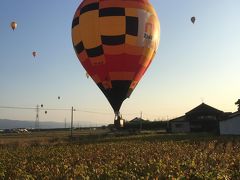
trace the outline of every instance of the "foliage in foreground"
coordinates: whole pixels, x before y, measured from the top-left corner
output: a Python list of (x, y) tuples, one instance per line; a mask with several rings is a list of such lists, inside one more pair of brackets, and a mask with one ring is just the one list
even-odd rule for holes
[(129, 138), (113, 139), (107, 142), (100, 142), (80, 144), (74, 143), (55, 145), (20, 147), (0, 147), (0, 178), (5, 179), (238, 179), (240, 176), (240, 139), (236, 137), (196, 138), (177, 140), (173, 137), (164, 140), (164, 135), (147, 138), (140, 137), (131, 139)]

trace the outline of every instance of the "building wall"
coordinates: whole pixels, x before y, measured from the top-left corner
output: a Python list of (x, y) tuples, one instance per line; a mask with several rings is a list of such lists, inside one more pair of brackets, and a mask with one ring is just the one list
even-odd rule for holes
[(219, 132), (219, 122), (218, 120), (206, 119), (191, 119), (190, 121), (189, 119), (190, 127), (191, 132), (212, 132), (216, 133)]
[(220, 134), (223, 135), (240, 135), (240, 116), (236, 116), (234, 117), (233, 117), (227, 120), (223, 121), (220, 122)]
[(189, 132), (190, 132), (190, 129), (189, 122), (183, 121), (185, 122), (179, 122), (175, 121), (177, 122), (171, 122), (171, 131), (174, 133)]

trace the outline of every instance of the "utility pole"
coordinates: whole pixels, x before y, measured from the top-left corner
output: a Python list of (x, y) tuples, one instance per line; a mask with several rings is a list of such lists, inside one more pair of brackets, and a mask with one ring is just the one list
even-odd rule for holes
[(66, 121), (66, 117), (64, 120), (64, 126), (66, 130), (67, 125)]
[(73, 112), (74, 110), (72, 106), (71, 111), (71, 137), (73, 137)]
[(140, 132), (142, 129), (142, 110), (140, 113)]
[(36, 114), (35, 127), (36, 130), (39, 130), (39, 105), (37, 105), (36, 108)]

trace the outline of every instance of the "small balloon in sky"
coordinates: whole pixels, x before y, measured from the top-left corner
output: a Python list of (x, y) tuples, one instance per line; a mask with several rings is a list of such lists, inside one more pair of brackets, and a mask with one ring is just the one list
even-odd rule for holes
[(86, 77), (89, 78), (89, 75), (86, 71)]
[(17, 24), (14, 20), (13, 23), (12, 21), (10, 25), (13, 31), (17, 28)]
[(194, 24), (196, 20), (196, 17), (192, 16), (194, 17), (191, 17), (191, 22)]
[(60, 96), (58, 96), (58, 99), (60, 99)]
[(43, 104), (41, 104), (41, 107), (43, 107)]
[(34, 58), (37, 56), (37, 52), (35, 51), (33, 51), (32, 54)]
[(45, 114), (47, 114), (47, 111), (45, 111)]

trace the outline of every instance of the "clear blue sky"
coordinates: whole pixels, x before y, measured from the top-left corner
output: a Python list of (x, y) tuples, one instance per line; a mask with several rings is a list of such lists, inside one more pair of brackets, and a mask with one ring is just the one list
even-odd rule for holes
[[(184, 0), (150, 0), (151, 4), (156, 8), (161, 24), (161, 40), (158, 52), (152, 64), (133, 93), (130, 99), (125, 100), (120, 111), (126, 119), (131, 119), (143, 112), (143, 117), (153, 120), (180, 116), (201, 103), (202, 101), (221, 110), (233, 112), (237, 109), (234, 103), (240, 96), (240, 22), (239, 0), (198, 0), (194, 1)], [(0, 106), (34, 107), (38, 104), (43, 104), (47, 108), (70, 108), (71, 106), (84, 111), (100, 112), (101, 114), (88, 113), (79, 111), (75, 113), (75, 122), (81, 124), (86, 121), (92, 124), (113, 123), (113, 112), (105, 97), (91, 79), (86, 79), (84, 70), (78, 61), (72, 46), (71, 33), (71, 25), (74, 12), (81, 1), (77, 0), (0, 0)], [(10, 119), (35, 120), (35, 110), (18, 110), (0, 109), (0, 119), (6, 118)], [(39, 121), (56, 121), (63, 122), (65, 118), (70, 120), (70, 111), (49, 111), (47, 115), (41, 112)], [(13, 32), (9, 26), (12, 21), (17, 21), (19, 27)], [(191, 16), (196, 16), (196, 22), (194, 26), (190, 21)], [(38, 55), (34, 60), (32, 56), (32, 51), (37, 51)], [(57, 96), (62, 96), (59, 101)]]

